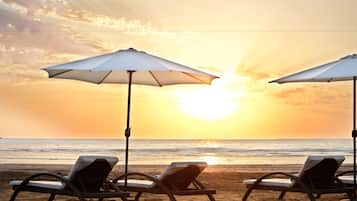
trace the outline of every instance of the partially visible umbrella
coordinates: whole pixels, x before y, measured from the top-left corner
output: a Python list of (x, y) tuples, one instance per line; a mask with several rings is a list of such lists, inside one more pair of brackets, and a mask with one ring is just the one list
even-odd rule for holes
[(353, 142), (353, 159), (354, 181), (354, 199), (356, 199), (356, 146), (356, 139), (357, 135), (356, 124), (356, 89), (357, 67), (357, 54), (351, 54), (340, 59), (329, 63), (325, 64), (309, 69), (280, 78), (272, 81), (280, 84), (284, 83), (297, 82), (325, 82), (342, 81), (353, 80), (353, 128), (352, 132)]
[[(218, 76), (170, 61), (144, 52), (130, 48), (126, 50), (120, 50), (115, 52), (62, 64), (53, 66), (43, 69), (48, 73), (50, 78), (74, 79), (98, 84), (105, 83), (115, 83), (128, 84), (127, 120), (126, 123), (125, 135), (126, 139), (125, 156), (125, 175), (127, 175), (128, 169), (128, 158), (129, 138), (131, 134), (130, 121), (131, 86), (133, 84), (160, 86), (179, 84), (210, 84), (212, 80), (218, 78)], [(125, 177), (125, 187), (127, 184), (127, 177)]]

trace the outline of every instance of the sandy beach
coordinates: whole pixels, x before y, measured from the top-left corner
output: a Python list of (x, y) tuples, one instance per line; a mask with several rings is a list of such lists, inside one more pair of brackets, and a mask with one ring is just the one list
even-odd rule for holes
[[(227, 200), (240, 200), (246, 189), (244, 185), (242, 185), (242, 180), (248, 178), (254, 178), (268, 172), (281, 171), (291, 173), (298, 171), (301, 165), (219, 165), (215, 166), (211, 165), (200, 175), (199, 179), (208, 187), (217, 190), (216, 200), (220, 201)], [(4, 201), (8, 200), (12, 192), (11, 188), (8, 184), (10, 180), (18, 179), (22, 179), (29, 175), (39, 172), (58, 172), (66, 175), (71, 167), (70, 165), (31, 165), (9, 164), (0, 164), (0, 200)], [(160, 165), (136, 165), (134, 166), (130, 166), (130, 171), (139, 171), (150, 174), (157, 174), (164, 170), (166, 166)], [(278, 193), (274, 192), (261, 191), (257, 191), (251, 195), (250, 200), (261, 201), (278, 200)], [(47, 200), (47, 195), (43, 195), (35, 193), (22, 193), (18, 198), (19, 201), (40, 201)], [(300, 193), (288, 193), (285, 200), (308, 200), (306, 196)], [(345, 199), (344, 195), (339, 195), (326, 195), (321, 197), (320, 200), (325, 200), (329, 201)], [(203, 196), (186, 196), (184, 197), (178, 197), (178, 200), (188, 201), (191, 200), (208, 200)], [(151, 201), (156, 200), (167, 200), (165, 197), (145, 194), (142, 199)], [(123, 167), (121, 166), (116, 166), (109, 177), (114, 177), (122, 173)], [(59, 197), (56, 200), (64, 201), (77, 200), (69, 197)], [(350, 166), (343, 166), (339, 171), (350, 169)]]

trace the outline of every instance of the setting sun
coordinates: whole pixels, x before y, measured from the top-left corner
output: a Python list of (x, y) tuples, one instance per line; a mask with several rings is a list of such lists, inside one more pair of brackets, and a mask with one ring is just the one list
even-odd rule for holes
[(210, 120), (214, 120), (226, 117), (236, 112), (239, 107), (239, 98), (242, 94), (242, 92), (234, 92), (229, 89), (224, 78), (214, 81), (210, 87), (198, 87), (197, 89), (187, 90), (179, 90), (176, 94), (179, 100), (180, 108), (186, 113), (194, 117), (199, 119)]

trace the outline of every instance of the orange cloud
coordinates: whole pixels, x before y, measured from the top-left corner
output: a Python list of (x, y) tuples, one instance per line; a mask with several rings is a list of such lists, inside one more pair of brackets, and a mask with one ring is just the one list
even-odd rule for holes
[(352, 93), (350, 88), (346, 84), (334, 83), (308, 84), (310, 83), (298, 83), (294, 84), (287, 84), (275, 86), (271, 92), (271, 93), (277, 100), (282, 102), (291, 106), (302, 106), (310, 108), (320, 108), (323, 110), (349, 110), (351, 107), (350, 102), (352, 97)]
[(261, 70), (257, 70), (256, 68), (252, 67), (242, 66), (238, 66), (236, 72), (238, 75), (250, 77), (252, 79), (256, 80), (267, 79), (272, 77), (269, 73), (261, 72)]

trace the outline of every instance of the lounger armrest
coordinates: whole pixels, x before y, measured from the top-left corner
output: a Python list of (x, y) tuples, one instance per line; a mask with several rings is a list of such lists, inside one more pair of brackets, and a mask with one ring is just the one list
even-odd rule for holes
[(335, 175), (334, 179), (338, 185), (345, 187), (346, 185), (346, 184), (342, 182), (339, 178), (341, 176), (349, 175), (352, 174), (353, 176), (354, 171), (346, 171), (336, 174), (336, 177)]
[[(352, 170), (348, 171), (346, 171), (336, 174), (336, 177), (347, 175), (348, 175), (352, 174), (353, 176), (354, 171)], [(356, 173), (357, 175), (357, 172)]]
[[(133, 176), (139, 176), (145, 178), (145, 179), (156, 183), (156, 182), (161, 183), (161, 181), (157, 179), (158, 178), (147, 174), (146, 174), (139, 172), (131, 172), (127, 174), (128, 177)], [(123, 180), (125, 178), (125, 174), (124, 174), (112, 180), (113, 183), (117, 183), (118, 180)]]
[[(168, 187), (161, 182), (157, 177), (142, 173), (138, 172), (131, 172), (127, 174), (127, 176), (128, 178), (132, 176), (138, 176), (142, 177), (146, 180), (151, 181), (163, 191), (166, 193), (171, 193)], [(112, 179), (113, 184), (117, 183), (118, 180), (121, 180), (125, 178), (125, 174), (124, 174), (120, 176), (113, 180)]]
[(335, 175), (334, 180), (335, 182), (342, 187), (343, 187), (347, 186), (336, 176)]
[(74, 185), (70, 183), (66, 177), (57, 174), (49, 173), (38, 173), (33, 175), (32, 175), (28, 177), (21, 182), (19, 186), (15, 187), (18, 188), (22, 188), (26, 186), (29, 182), (37, 178), (44, 177), (51, 178), (57, 180), (61, 182), (67, 187), (74, 193), (78, 195), (80, 194), (80, 192)]
[(295, 182), (300, 184), (303, 185), (304, 185), (300, 179), (300, 178), (292, 174), (290, 174), (282, 172), (272, 172), (274, 173), (269, 173), (265, 175), (262, 176), (256, 180), (253, 184), (253, 186), (255, 186), (259, 185), (262, 181), (262, 180), (275, 176), (283, 176), (288, 178)]

